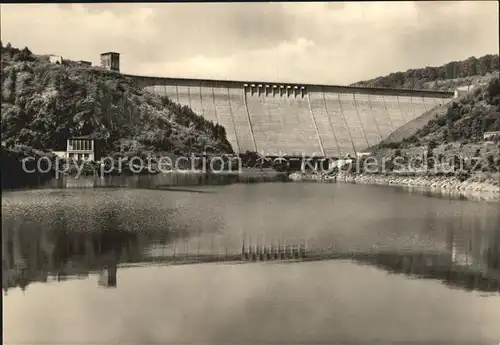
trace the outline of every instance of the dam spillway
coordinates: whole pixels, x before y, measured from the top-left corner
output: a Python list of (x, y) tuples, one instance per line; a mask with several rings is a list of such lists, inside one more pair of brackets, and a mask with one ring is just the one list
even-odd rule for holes
[(284, 155), (299, 155), (333, 157), (353, 156), (371, 146), (378, 144), (398, 128), (434, 108), (442, 105), (454, 98), (452, 92), (323, 85), (228, 81), (150, 77), (126, 75), (135, 81), (138, 86), (156, 95), (167, 96), (174, 101), (190, 107), (194, 112), (213, 122), (222, 125), (226, 130), (227, 137), (235, 152), (256, 151), (269, 156)]

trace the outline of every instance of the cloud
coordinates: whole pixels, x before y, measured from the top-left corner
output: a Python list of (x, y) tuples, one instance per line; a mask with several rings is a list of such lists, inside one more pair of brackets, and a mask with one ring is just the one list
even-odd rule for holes
[[(239, 75), (240, 78), (254, 80), (270, 80), (286, 78), (286, 74), (292, 69), (299, 69), (303, 66), (307, 66), (308, 59), (303, 59), (308, 56), (307, 52), (315, 50), (315, 43), (304, 38), (300, 38), (292, 42), (284, 41), (273, 48), (250, 50), (223, 57), (208, 57), (201, 54), (183, 60), (161, 63), (163, 62), (144, 64), (143, 69), (146, 75), (153, 75), (159, 70), (166, 71), (168, 75), (179, 77), (205, 77), (212, 78), (231, 79), (235, 75)], [(284, 74), (280, 78), (280, 72)]]
[(293, 3), (245, 3), (91, 4), (1, 5), (1, 35), (3, 43), (9, 41), (16, 46), (27, 46), (36, 53), (56, 53), (69, 58), (89, 60), (98, 63), (99, 53), (106, 51), (119, 51), (122, 55), (122, 72), (134, 74), (214, 78), (345, 84), (402, 70), (440, 64), (469, 57), (498, 52), (498, 2), (438, 2)]

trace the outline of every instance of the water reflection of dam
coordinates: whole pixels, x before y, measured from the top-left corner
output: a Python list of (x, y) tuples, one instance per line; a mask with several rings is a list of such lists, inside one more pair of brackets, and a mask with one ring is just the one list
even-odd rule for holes
[(319, 260), (348, 260), (377, 267), (392, 273), (396, 273), (428, 279), (437, 279), (449, 285), (464, 289), (496, 292), (500, 292), (500, 267), (499, 263), (500, 237), (498, 233), (491, 237), (476, 235), (457, 237), (453, 231), (448, 232), (446, 250), (423, 251), (411, 250), (390, 250), (378, 248), (366, 249), (343, 248), (333, 245), (315, 243), (311, 244), (303, 239), (284, 239), (269, 241), (236, 238), (230, 239), (213, 235), (195, 238), (173, 237), (167, 234), (155, 234), (135, 233), (110, 229), (105, 231), (71, 232), (54, 229), (34, 233), (23, 232), (19, 228), (3, 229), (2, 244), (3, 288), (6, 293), (10, 288), (20, 287), (24, 291), (30, 283), (86, 278), (97, 274), (99, 286), (117, 287), (117, 271), (126, 267), (157, 264), (164, 265), (174, 265), (204, 263), (265, 263), (289, 263)]

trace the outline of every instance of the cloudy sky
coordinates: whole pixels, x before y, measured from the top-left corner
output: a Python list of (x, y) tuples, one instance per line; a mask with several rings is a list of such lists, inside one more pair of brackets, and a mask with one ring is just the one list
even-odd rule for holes
[(245, 3), (179, 4), (57, 4), (1, 5), (1, 38), (4, 45), (8, 42), (18, 47), (28, 46), (33, 52), (42, 54), (53, 53), (70, 59), (91, 61), (98, 65), (100, 52), (116, 51), (121, 53), (121, 71), (132, 74), (183, 77), (196, 77), (222, 79), (345, 84), (411, 68), (440, 65), (449, 61), (498, 52), (499, 33), (498, 2), (433, 2), (315, 3)]

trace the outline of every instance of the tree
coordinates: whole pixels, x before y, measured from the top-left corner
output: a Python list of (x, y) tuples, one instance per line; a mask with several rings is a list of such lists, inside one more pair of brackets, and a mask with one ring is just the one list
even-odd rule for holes
[(437, 143), (435, 139), (431, 139), (428, 144), (428, 150), (432, 152), (437, 146)]
[(394, 169), (394, 164), (392, 160), (392, 159), (390, 160), (385, 162), (385, 164), (383, 168), (388, 172), (392, 172)]
[(427, 156), (427, 167), (431, 169), (434, 168), (435, 164), (435, 159), (433, 154), (433, 150), (429, 148), (427, 151), (426, 158)]
[(457, 103), (454, 102), (448, 109), (446, 115), (447, 119), (449, 120), (448, 125), (451, 123), (452, 123), (460, 118), (460, 114), (457, 110), (458, 106)]
[(21, 61), (31, 61), (32, 59), (32, 53), (26, 46), (24, 49), (19, 52), (19, 57), (17, 58)]
[(487, 88), (488, 102), (494, 105), (499, 105), (500, 103), (500, 79), (498, 78), (493, 78), (489, 83)]
[(489, 156), (488, 154), (487, 161), (488, 167), (491, 172), (495, 172), (497, 170), (496, 167), (495, 160), (494, 156), (490, 154)]

